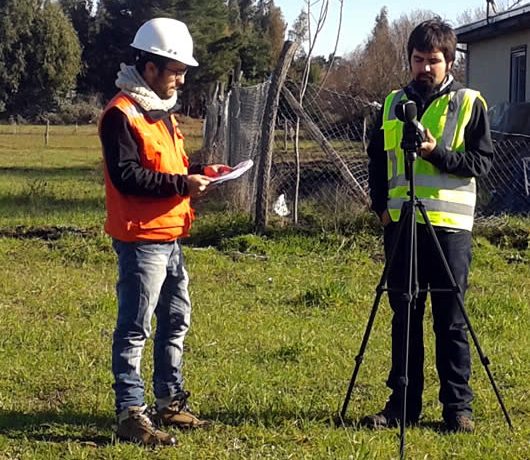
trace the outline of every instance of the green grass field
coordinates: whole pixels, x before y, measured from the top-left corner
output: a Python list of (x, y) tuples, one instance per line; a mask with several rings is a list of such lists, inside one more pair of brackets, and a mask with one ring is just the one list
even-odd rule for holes
[[(16, 136), (8, 125), (0, 128), (0, 360), (0, 459), (389, 459), (398, 457), (399, 431), (372, 432), (356, 425), (361, 416), (381, 409), (388, 394), (384, 384), (389, 364), (389, 308), (385, 299), (381, 305), (349, 409), (346, 428), (332, 423), (345, 395), (383, 265), (380, 230), (370, 216), (358, 215), (329, 225), (324, 222), (297, 231), (278, 227), (265, 236), (255, 236), (246, 217), (199, 206), (198, 221), (185, 248), (194, 304), (193, 320), (185, 357), (185, 373), (194, 409), (216, 422), (209, 431), (178, 433), (178, 448), (149, 449), (115, 441), (110, 349), (116, 310), (114, 288), (117, 269), (109, 238), (103, 234), (104, 198), (98, 138), (93, 127), (52, 127), (49, 146), (44, 147), (43, 127), (20, 127)], [(530, 251), (528, 245), (530, 219), (504, 218), (476, 229), (467, 310), (513, 420), (514, 430), (509, 430), (475, 350), (472, 383), (475, 393), (476, 434), (445, 434), (440, 430), (441, 408), (438, 402), (430, 315), (426, 319), (426, 386), (422, 424), (407, 431), (407, 456), (411, 459), (530, 459), (530, 404), (528, 396), (530, 377)], [(150, 380), (152, 344), (149, 340), (143, 364), (149, 402), (153, 402)], [(192, 151), (200, 145), (199, 128), (190, 122), (182, 127)]]

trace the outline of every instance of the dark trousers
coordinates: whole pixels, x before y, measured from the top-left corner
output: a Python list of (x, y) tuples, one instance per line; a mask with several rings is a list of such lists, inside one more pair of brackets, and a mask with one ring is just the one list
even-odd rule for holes
[[(453, 293), (431, 292), (431, 299), (436, 347), (436, 365), (440, 382), (439, 399), (443, 406), (443, 417), (447, 419), (457, 414), (471, 415), (471, 404), (473, 394), (469, 384), (471, 362), (466, 323)], [(392, 365), (386, 385), (393, 391), (386, 406), (392, 410), (400, 411), (402, 398), (402, 387), (399, 380), (404, 370), (404, 355), (403, 351), (407, 306), (407, 302), (402, 293), (407, 291), (408, 264), (409, 256), (408, 242), (410, 233), (410, 229), (404, 228), (399, 242), (394, 243), (398, 224), (392, 223), (385, 228), (384, 237), (386, 258), (389, 260), (393, 246), (397, 243), (397, 252), (390, 268), (387, 286), (398, 291), (388, 293), (393, 312), (392, 327)], [(415, 308), (411, 309), (407, 401), (407, 420), (417, 420), (421, 413), (424, 382), (424, 372), (423, 318), (425, 309), (426, 292), (421, 292), (418, 297)], [(450, 288), (450, 283), (434, 243), (429, 235), (425, 224), (417, 224), (418, 277), (420, 289)], [(452, 232), (445, 230), (437, 230), (436, 234), (448, 264), (463, 295), (467, 287), (467, 279), (471, 256), (471, 232), (465, 231)]]

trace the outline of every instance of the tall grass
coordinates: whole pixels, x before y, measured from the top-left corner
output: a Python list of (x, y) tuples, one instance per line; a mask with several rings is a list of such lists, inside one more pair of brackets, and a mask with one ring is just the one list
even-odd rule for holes
[[(389, 367), (389, 310), (386, 300), (381, 305), (351, 402), (346, 428), (332, 422), (343, 400), (383, 265), (380, 231), (371, 218), (363, 215), (326, 223), (304, 215), (307, 227), (297, 230), (277, 228), (262, 236), (253, 235), (247, 217), (223, 211), (199, 210), (199, 219), (185, 248), (195, 312), (185, 354), (186, 383), (194, 409), (216, 422), (211, 430), (176, 434), (180, 445), (174, 449), (149, 449), (115, 441), (112, 426), (114, 422), (110, 348), (115, 318), (115, 259), (109, 240), (101, 231), (104, 210), (98, 137), (90, 133), (85, 137), (56, 140), (63, 148), (30, 143), (11, 134), (0, 135), (0, 281), (0, 459), (125, 459), (140, 458), (247, 459), (276, 458), (384, 459), (398, 457), (397, 430), (373, 432), (357, 426), (358, 418), (382, 408), (388, 393), (383, 384)], [(528, 459), (530, 408), (527, 395), (530, 378), (529, 298), (530, 282), (529, 219), (505, 219), (495, 226), (485, 225), (476, 231), (467, 309), (513, 419), (514, 431), (509, 431), (475, 352), (472, 382), (477, 429), (474, 435), (446, 434), (440, 430), (441, 409), (437, 399), (438, 384), (434, 364), (432, 332), (426, 327), (426, 386), (422, 424), (408, 431), (408, 458)], [(149, 398), (153, 402), (150, 379), (152, 346), (150, 341), (143, 362)]]

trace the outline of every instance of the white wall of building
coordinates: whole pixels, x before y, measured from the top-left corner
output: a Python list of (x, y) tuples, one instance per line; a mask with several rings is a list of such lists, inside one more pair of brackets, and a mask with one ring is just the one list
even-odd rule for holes
[(527, 45), (526, 82), (526, 102), (530, 101), (530, 29), (500, 36), (490, 39), (468, 44), (467, 85), (473, 89), (479, 90), (486, 99), (490, 107), (499, 103), (509, 101), (510, 91), (510, 66), (512, 49), (523, 45)]

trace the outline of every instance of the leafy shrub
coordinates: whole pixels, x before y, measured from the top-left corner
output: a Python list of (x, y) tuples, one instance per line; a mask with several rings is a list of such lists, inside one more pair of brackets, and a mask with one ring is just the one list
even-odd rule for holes
[(61, 102), (56, 111), (44, 113), (39, 116), (37, 121), (45, 123), (47, 119), (52, 124), (87, 124), (96, 123), (100, 114), (102, 109), (97, 97), (93, 96), (86, 99), (79, 99), (72, 101)]
[(485, 221), (478, 221), (473, 233), (477, 236), (482, 236), (489, 240), (492, 244), (502, 248), (511, 248), (520, 250), (524, 250), (530, 247), (530, 229), (528, 225), (528, 219), (505, 216), (501, 216)]
[(224, 212), (214, 212), (199, 217), (194, 224), (190, 237), (185, 240), (188, 244), (201, 247), (208, 246), (218, 247), (223, 239), (231, 238), (240, 235), (244, 235), (252, 232), (253, 227), (248, 215), (226, 212)]
[(263, 255), (267, 253), (266, 243), (263, 237), (253, 234), (246, 234), (222, 239), (218, 248), (226, 252), (235, 251), (243, 253), (254, 253)]

